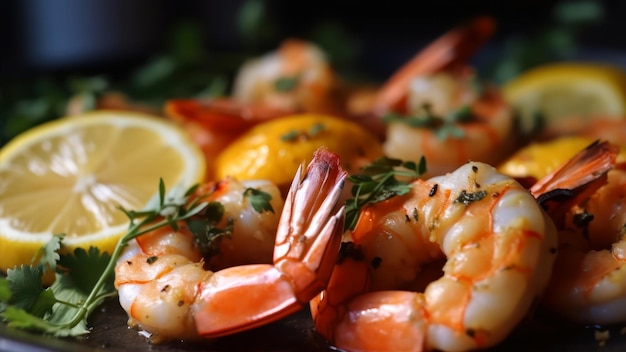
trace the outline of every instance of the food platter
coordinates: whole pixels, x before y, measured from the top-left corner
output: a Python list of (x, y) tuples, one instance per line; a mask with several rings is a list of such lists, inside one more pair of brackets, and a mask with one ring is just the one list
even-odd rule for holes
[[(307, 352), (336, 350), (315, 333), (309, 313), (306, 309), (284, 319), (260, 328), (210, 341), (194, 342), (179, 342), (159, 345), (151, 344), (136, 330), (126, 327), (126, 315), (115, 299), (110, 299), (89, 319), (92, 329), (88, 335), (80, 339), (60, 339), (45, 337), (19, 330), (10, 329), (4, 324), (0, 325), (0, 352), (48, 352), (135, 351), (186, 352), (209, 351), (221, 352), (232, 351), (298, 351)], [(621, 331), (624, 326), (616, 326), (603, 329), (599, 328), (574, 326), (550, 316), (544, 312), (539, 312), (532, 317), (529, 317), (505, 342), (488, 351), (559, 351), (578, 352), (601, 351), (606, 352), (623, 351), (626, 347), (626, 335)], [(608, 336), (602, 343), (599, 336)]]
[[(128, 350), (139, 351), (188, 352), (201, 351), (334, 351), (338, 350), (325, 341), (315, 330), (309, 311), (305, 308), (290, 316), (255, 329), (211, 340), (193, 341), (178, 341), (160, 344), (152, 344), (142, 332), (127, 326), (127, 315), (115, 298), (109, 298), (88, 319), (89, 334), (76, 338), (58, 338), (43, 336), (37, 333), (11, 328), (0, 322), (0, 351), (52, 352), (59, 351), (123, 351)], [(537, 306), (503, 342), (488, 351), (594, 351), (599, 350), (606, 352), (626, 350), (626, 323), (613, 326), (580, 326), (561, 319), (544, 310), (541, 305)], [(605, 61), (615, 56), (602, 53), (598, 55)], [(623, 57), (620, 56), (613, 60), (623, 64)], [(587, 59), (594, 56), (582, 57)]]

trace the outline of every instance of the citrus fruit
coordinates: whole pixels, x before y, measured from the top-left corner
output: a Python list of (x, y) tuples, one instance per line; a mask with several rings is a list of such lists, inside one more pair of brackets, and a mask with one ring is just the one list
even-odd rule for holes
[[(596, 139), (592, 138), (579, 136), (568, 136), (546, 141), (539, 141), (531, 143), (520, 149), (499, 166), (498, 170), (503, 173), (510, 176), (520, 178), (530, 177), (537, 180), (546, 176), (563, 164), (577, 153), (591, 144)], [(618, 162), (626, 161), (626, 146), (621, 146), (617, 159)]]
[(160, 178), (168, 190), (178, 185), (189, 187), (204, 178), (204, 158), (199, 149), (182, 130), (162, 118), (136, 113), (117, 111), (97, 111), (74, 117), (64, 117), (35, 127), (14, 138), (0, 150), (0, 270), (5, 271), (17, 265), (30, 264), (34, 254), (55, 234), (65, 234), (63, 242), (68, 249), (94, 246), (111, 253), (119, 238), (128, 228), (129, 220), (119, 207), (131, 210), (141, 210), (152, 199), (158, 195)]
[(353, 171), (382, 155), (381, 142), (373, 135), (357, 124), (346, 120), (326, 115), (312, 114), (298, 114), (269, 121), (257, 125), (240, 136), (221, 152), (216, 161), (217, 178), (232, 176), (240, 180), (253, 179), (267, 179), (282, 187), (290, 184), (300, 164), (309, 162), (317, 148), (323, 147), (339, 155), (343, 166), (349, 171)]
[(521, 126), (524, 132), (531, 132), (536, 126), (536, 117), (540, 115), (547, 128), (567, 118), (588, 118), (598, 115), (603, 115), (621, 118), (626, 115), (626, 72), (617, 67), (601, 64), (572, 62), (574, 63), (558, 63), (539, 66), (525, 72), (503, 86), (504, 96), (518, 113), (521, 119)]

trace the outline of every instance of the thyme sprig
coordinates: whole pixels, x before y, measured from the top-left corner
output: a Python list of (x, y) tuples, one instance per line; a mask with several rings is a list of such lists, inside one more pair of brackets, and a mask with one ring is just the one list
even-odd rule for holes
[(377, 159), (370, 164), (361, 169), (362, 173), (349, 176), (348, 179), (353, 185), (351, 189), (351, 193), (352, 197), (346, 201), (345, 215), (346, 215), (345, 228), (351, 230), (355, 227), (362, 209), (365, 205), (380, 202), (388, 199), (394, 196), (403, 195), (409, 192), (411, 188), (410, 181), (414, 180), (426, 172), (426, 161), (423, 156), (418, 163), (385, 157), (382, 157)]

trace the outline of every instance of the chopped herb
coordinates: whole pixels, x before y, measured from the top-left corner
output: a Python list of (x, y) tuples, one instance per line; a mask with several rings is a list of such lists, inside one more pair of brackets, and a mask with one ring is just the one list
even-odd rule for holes
[(421, 158), (419, 164), (412, 162), (404, 162), (400, 160), (386, 157), (381, 157), (363, 168), (361, 174), (352, 175), (347, 178), (353, 183), (351, 190), (352, 197), (346, 201), (346, 229), (354, 229), (358, 220), (361, 209), (367, 204), (380, 202), (397, 195), (403, 195), (409, 192), (411, 187), (409, 183), (397, 179), (396, 176), (407, 178), (411, 181), (422, 175), (426, 170), (426, 162), (424, 157)]
[(294, 90), (297, 86), (300, 80), (298, 76), (295, 76), (291, 77), (282, 77), (278, 79), (274, 82), (274, 86), (277, 91), (280, 92), (288, 92)]
[(270, 202), (272, 198), (270, 194), (261, 190), (253, 188), (248, 188), (244, 191), (243, 196), (249, 199), (250, 203), (254, 210), (260, 213), (267, 211), (274, 213), (274, 210)]
[(388, 113), (382, 117), (385, 123), (399, 122), (414, 128), (428, 128), (433, 130), (437, 138), (441, 140), (445, 140), (452, 137), (457, 138), (461, 138), (466, 134), (458, 124), (472, 122), (475, 118), (469, 105), (465, 105), (458, 109), (449, 113), (443, 117), (434, 115), (427, 104), (423, 106), (424, 114), (409, 115), (405, 115), (394, 113)]
[(297, 139), (301, 134), (300, 132), (293, 130), (292, 130), (283, 135), (279, 138), (283, 141), (293, 141)]
[(308, 135), (312, 137), (325, 130), (326, 128), (324, 124), (320, 123), (316, 123), (312, 125), (308, 132)]
[(462, 203), (465, 205), (469, 205), (471, 202), (478, 201), (486, 197), (487, 193), (488, 192), (484, 190), (476, 191), (478, 192), (468, 193), (464, 189), (454, 201), (456, 203)]
[(582, 212), (574, 214), (573, 217), (573, 221), (576, 226), (580, 228), (587, 228), (590, 222), (594, 219), (594, 215), (590, 213), (586, 210), (583, 210)]
[(226, 220), (226, 224), (224, 228), (219, 228), (217, 225), (221, 222), (225, 212), (223, 204), (216, 202), (209, 202), (206, 207), (203, 217), (191, 219), (187, 221), (190, 230), (194, 236), (194, 244), (198, 247), (204, 258), (209, 259), (219, 253), (220, 242), (223, 238), (232, 236), (234, 221), (232, 217)]
[(291, 130), (281, 136), (281, 140), (289, 142), (290, 141), (294, 141), (298, 139), (302, 139), (307, 140), (313, 137), (326, 129), (325, 125), (321, 123), (315, 123), (310, 127), (308, 131)]

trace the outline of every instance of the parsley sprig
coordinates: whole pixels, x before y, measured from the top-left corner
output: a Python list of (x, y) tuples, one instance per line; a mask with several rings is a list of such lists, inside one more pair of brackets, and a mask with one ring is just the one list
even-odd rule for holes
[(351, 189), (351, 195), (354, 196), (346, 201), (345, 216), (346, 214), (345, 228), (352, 230), (356, 225), (362, 208), (367, 204), (380, 202), (388, 199), (394, 196), (403, 195), (409, 192), (411, 187), (409, 182), (419, 177), (426, 172), (426, 161), (423, 156), (418, 163), (385, 157), (382, 157), (375, 160), (370, 164), (362, 168), (362, 173), (349, 176), (348, 179), (353, 185)]
[[(55, 235), (39, 252), (31, 265), (24, 265), (8, 270), (6, 278), (0, 278), (0, 316), (11, 327), (32, 330), (55, 336), (77, 336), (88, 332), (86, 319), (106, 298), (117, 295), (113, 283), (114, 270), (120, 256), (129, 241), (143, 234), (165, 226), (177, 229), (179, 222), (189, 219), (207, 207), (200, 197), (189, 198), (194, 194), (196, 187), (191, 187), (182, 194), (176, 189), (166, 196), (164, 183), (161, 179), (159, 186), (159, 196), (155, 204), (150, 204), (145, 211), (131, 211), (120, 208), (130, 219), (128, 231), (118, 242), (112, 254), (102, 253), (94, 246), (86, 250), (78, 248), (71, 254), (61, 254), (63, 235)], [(45, 288), (43, 284), (44, 273), (49, 270), (53, 270), (56, 279), (50, 287)]]

